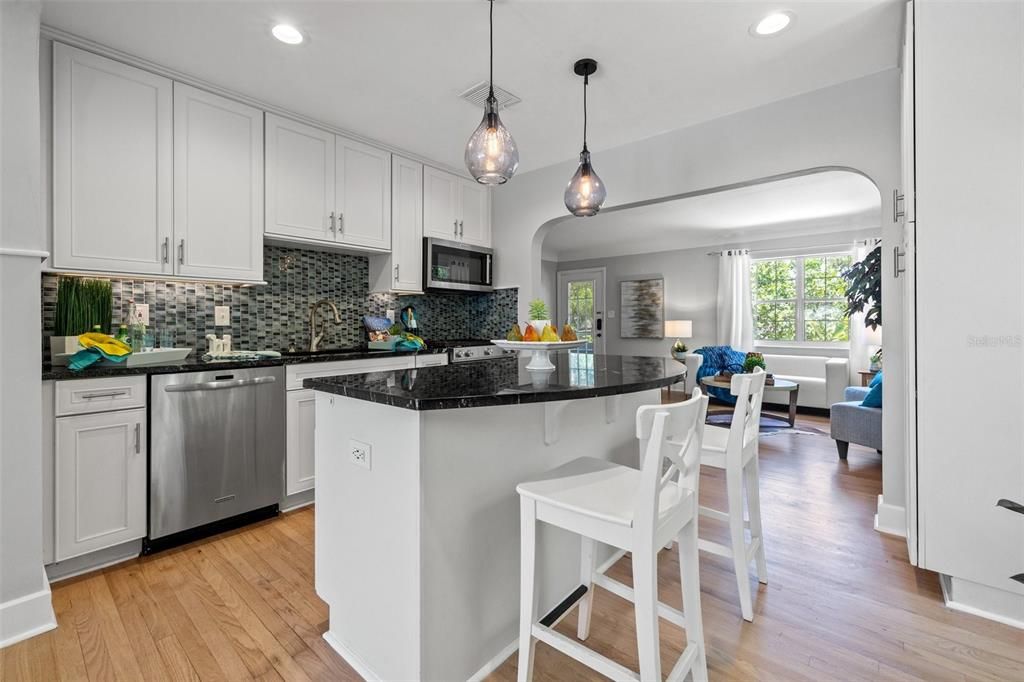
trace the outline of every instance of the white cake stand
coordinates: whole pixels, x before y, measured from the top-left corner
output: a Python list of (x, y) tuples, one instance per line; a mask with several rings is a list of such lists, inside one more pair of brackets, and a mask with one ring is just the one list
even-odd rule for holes
[(551, 342), (531, 342), (523, 341), (491, 340), (493, 344), (504, 349), (517, 351), (521, 354), (529, 353), (531, 358), (525, 369), (532, 371), (550, 371), (556, 368), (550, 358), (550, 353), (565, 350), (582, 347), (588, 343), (584, 340)]

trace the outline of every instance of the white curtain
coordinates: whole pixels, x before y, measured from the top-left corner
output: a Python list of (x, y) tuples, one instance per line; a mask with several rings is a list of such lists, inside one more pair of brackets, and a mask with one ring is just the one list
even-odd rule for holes
[(729, 345), (736, 350), (749, 351), (753, 350), (753, 319), (750, 274), (751, 263), (748, 250), (724, 250), (720, 257), (717, 302), (717, 332), (719, 345)]
[[(850, 385), (859, 386), (860, 382), (858, 371), (867, 369), (870, 363), (870, 358), (878, 349), (881, 345), (881, 327), (875, 330), (865, 327), (864, 321), (867, 311), (850, 316), (849, 321), (850, 326), (849, 335), (849, 359)], [(857, 262), (862, 261), (876, 245), (875, 240), (854, 242), (853, 260)]]

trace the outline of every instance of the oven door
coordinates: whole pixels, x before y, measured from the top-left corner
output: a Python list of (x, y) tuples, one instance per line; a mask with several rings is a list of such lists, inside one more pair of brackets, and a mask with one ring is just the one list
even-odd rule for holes
[(493, 290), (492, 274), (493, 270), (493, 251), (489, 248), (473, 246), (454, 241), (431, 238), (425, 238), (424, 259), (424, 278), (425, 286), (428, 290), (445, 291), (487, 292)]

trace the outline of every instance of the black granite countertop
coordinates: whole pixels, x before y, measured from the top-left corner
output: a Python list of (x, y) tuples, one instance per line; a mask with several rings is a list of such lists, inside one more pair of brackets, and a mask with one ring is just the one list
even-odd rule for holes
[[(42, 369), (42, 380), (60, 380), (109, 377), (136, 375), (148, 375), (200, 371), (212, 369), (238, 369), (311, 363), (416, 355), (416, 352), (400, 352), (384, 350), (371, 350), (364, 346), (351, 348), (322, 350), (312, 353), (305, 352), (287, 353), (278, 358), (270, 358), (258, 360), (227, 360), (205, 361), (194, 354), (183, 361), (171, 364), (129, 367), (125, 365), (97, 364), (75, 373), (64, 366), (52, 366), (45, 362)], [(448, 352), (443, 348), (431, 348), (417, 354), (431, 354)]]
[(353, 398), (414, 410), (432, 410), (521, 404), (609, 396), (665, 387), (683, 381), (686, 367), (670, 359), (655, 357), (601, 355), (579, 352), (567, 352), (550, 356), (557, 368), (546, 374), (526, 370), (527, 358), (508, 357), (490, 360), (451, 364), (447, 366), (306, 379), (303, 387)]

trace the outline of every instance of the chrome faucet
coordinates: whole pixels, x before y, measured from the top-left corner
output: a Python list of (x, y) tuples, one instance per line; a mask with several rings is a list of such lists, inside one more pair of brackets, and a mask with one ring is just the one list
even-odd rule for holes
[(326, 333), (326, 328), (328, 320), (325, 316), (321, 321), (319, 333), (317, 333), (317, 313), (323, 305), (329, 306), (334, 318), (334, 324), (341, 324), (342, 320), (337, 306), (331, 301), (327, 299), (322, 299), (310, 307), (310, 321), (309, 319), (311, 337), (309, 351), (313, 352), (317, 351), (318, 347)]

